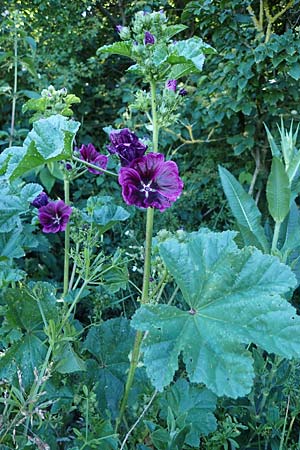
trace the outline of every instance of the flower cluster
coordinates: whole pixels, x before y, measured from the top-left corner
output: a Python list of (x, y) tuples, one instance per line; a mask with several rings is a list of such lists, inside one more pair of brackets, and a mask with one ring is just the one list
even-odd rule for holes
[(129, 205), (134, 205), (138, 207), (145, 208), (151, 207), (163, 211), (171, 205), (181, 194), (183, 187), (183, 183), (179, 175), (177, 166), (175, 162), (164, 160), (164, 155), (157, 153), (151, 153), (145, 154), (147, 146), (143, 144), (133, 132), (126, 128), (119, 131), (114, 131), (110, 133), (111, 145), (108, 146), (109, 153), (116, 154), (120, 157), (121, 167), (119, 174), (119, 182), (122, 188), (122, 195), (125, 202)]
[(127, 128), (123, 129), (110, 132), (110, 137), (111, 145), (107, 146), (108, 151), (112, 154), (116, 154), (119, 156), (120, 160), (122, 166), (129, 166), (131, 162), (135, 159), (140, 157), (144, 155), (148, 147), (140, 141), (136, 135)]
[(50, 201), (46, 193), (42, 192), (35, 198), (31, 204), (38, 209), (38, 215), (39, 221), (42, 226), (42, 231), (45, 233), (56, 233), (60, 231), (65, 231), (67, 224), (69, 220), (73, 209), (62, 200), (54, 201)]

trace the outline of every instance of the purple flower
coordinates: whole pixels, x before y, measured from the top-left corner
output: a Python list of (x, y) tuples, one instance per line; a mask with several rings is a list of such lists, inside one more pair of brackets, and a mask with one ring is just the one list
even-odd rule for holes
[(65, 165), (65, 169), (69, 171), (72, 170), (72, 165), (70, 163), (66, 163)]
[(44, 233), (56, 233), (60, 231), (64, 231), (70, 218), (72, 212), (72, 208), (65, 204), (63, 200), (60, 200), (55, 202), (53, 201), (49, 202), (48, 204), (39, 208), (38, 217)]
[(48, 204), (49, 201), (48, 196), (43, 190), (31, 203), (31, 205), (37, 208), (39, 208)]
[(116, 25), (116, 27), (115, 27), (117, 32), (120, 33), (124, 27), (121, 25)]
[(166, 84), (166, 88), (171, 91), (176, 92), (177, 84), (177, 80), (175, 79), (169, 79), (171, 80), (167, 80)]
[(133, 161), (130, 167), (121, 167), (119, 174), (119, 182), (122, 187), (122, 193), (124, 201), (128, 204), (143, 208), (151, 207), (163, 211), (171, 205), (181, 194), (183, 187), (183, 182), (179, 176), (177, 164), (172, 161), (164, 161), (164, 155), (159, 153), (150, 153)]
[[(91, 143), (87, 145), (82, 145), (79, 151), (81, 156), (81, 159), (85, 161), (95, 165), (103, 169), (107, 169), (108, 157), (105, 155), (103, 155), (96, 151), (95, 147)], [(99, 171), (96, 169), (89, 167), (87, 167), (88, 171), (94, 174), (99, 174), (99, 175), (103, 174), (103, 171)]]
[(144, 37), (144, 44), (147, 45), (153, 45), (155, 42), (155, 37), (148, 31), (146, 31)]
[(119, 130), (112, 131), (109, 136), (112, 145), (107, 146), (108, 151), (112, 154), (117, 154), (120, 158), (121, 166), (125, 167), (130, 165), (132, 161), (144, 155), (148, 147), (140, 141), (136, 135), (127, 128)]
[(178, 95), (182, 96), (186, 96), (187, 95), (187, 91), (183, 88), (181, 88), (178, 93)]

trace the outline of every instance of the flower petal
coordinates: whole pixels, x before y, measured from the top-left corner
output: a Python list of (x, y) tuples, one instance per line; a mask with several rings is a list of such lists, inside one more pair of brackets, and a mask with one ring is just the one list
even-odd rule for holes
[(183, 182), (179, 176), (178, 168), (175, 162), (171, 161), (167, 161), (162, 165), (158, 168), (155, 180), (155, 184), (157, 187), (157, 191), (169, 199), (169, 200), (174, 201), (180, 196), (184, 186)]

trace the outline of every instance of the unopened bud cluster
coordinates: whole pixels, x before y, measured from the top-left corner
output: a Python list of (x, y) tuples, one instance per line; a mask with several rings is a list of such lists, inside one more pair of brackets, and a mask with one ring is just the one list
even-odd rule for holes
[(61, 89), (57, 90), (51, 85), (46, 89), (43, 89), (41, 92), (41, 96), (44, 97), (58, 101), (61, 97), (65, 97), (67, 94), (67, 90), (65, 87)]

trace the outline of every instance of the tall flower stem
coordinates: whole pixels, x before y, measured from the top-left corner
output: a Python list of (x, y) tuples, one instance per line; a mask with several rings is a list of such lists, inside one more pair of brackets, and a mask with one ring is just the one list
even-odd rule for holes
[[(154, 216), (154, 208), (147, 208), (146, 227), (145, 250), (143, 281), (141, 301), (142, 305), (147, 304), (149, 300), (149, 287), (151, 268), (151, 260), (152, 240)], [(142, 331), (137, 331), (131, 357), (130, 365), (126, 383), (123, 397), (121, 402), (119, 415), (116, 421), (115, 431), (117, 432), (119, 426), (123, 418), (127, 403), (130, 390), (132, 386), (136, 369), (139, 361), (140, 351), (143, 335)], [(158, 140), (159, 130), (157, 113), (156, 90), (156, 82), (152, 80), (150, 83), (151, 89), (151, 102), (153, 134), (153, 152), (158, 152)]]
[[(69, 269), (70, 261), (69, 263), (70, 243), (70, 224), (68, 223), (65, 230), (65, 236), (64, 257), (64, 269), (63, 290), (63, 296), (64, 298), (67, 294), (69, 289)], [(68, 206), (70, 202), (70, 182), (66, 174), (64, 177), (64, 190), (65, 202)]]
[(151, 89), (151, 104), (152, 116), (153, 136), (153, 152), (158, 152), (158, 141), (159, 129), (157, 111), (156, 89), (156, 82), (152, 80), (150, 83)]

